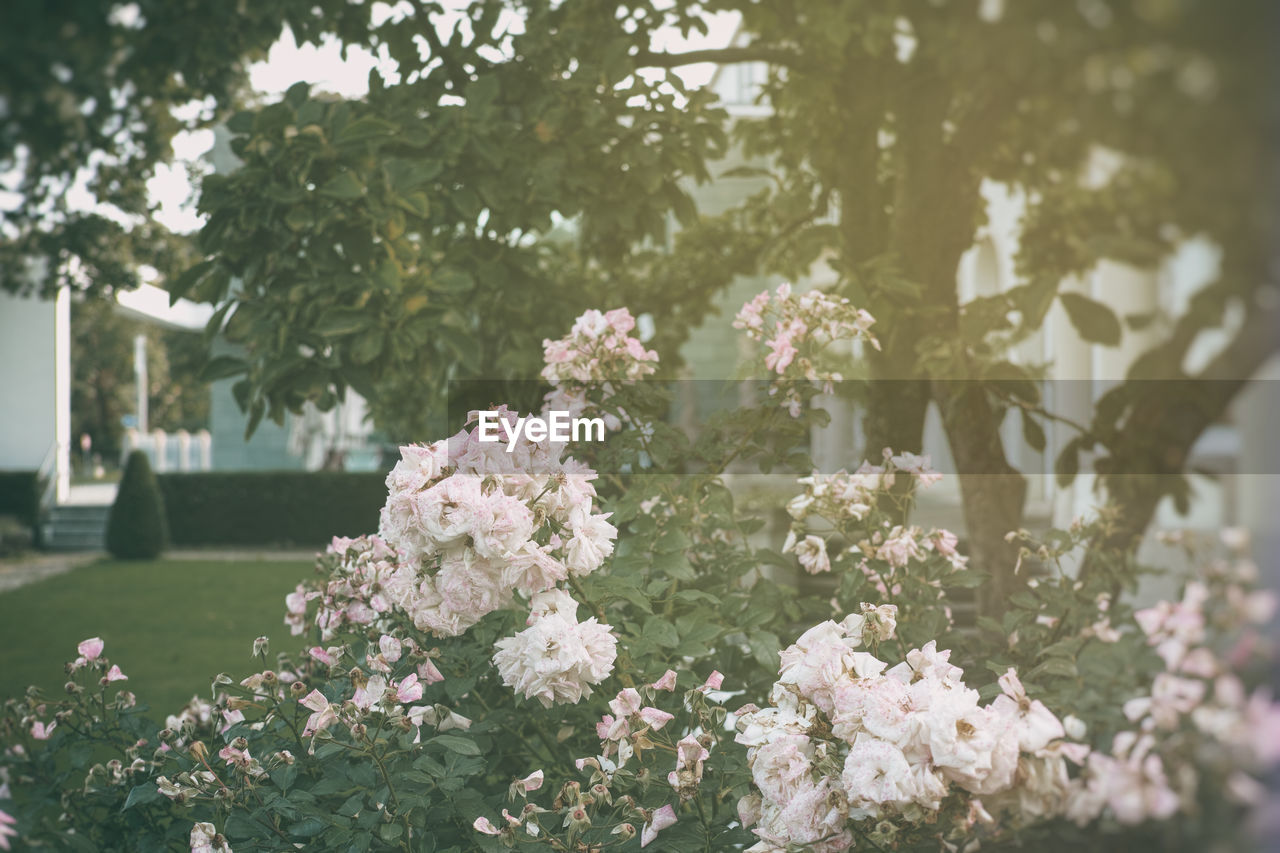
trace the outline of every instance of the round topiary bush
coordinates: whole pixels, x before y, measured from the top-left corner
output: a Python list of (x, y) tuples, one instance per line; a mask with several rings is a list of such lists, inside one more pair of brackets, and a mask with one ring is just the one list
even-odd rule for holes
[(116, 498), (108, 519), (106, 534), (106, 548), (115, 557), (125, 559), (154, 559), (162, 553), (168, 538), (163, 498), (145, 453), (135, 450), (128, 457)]

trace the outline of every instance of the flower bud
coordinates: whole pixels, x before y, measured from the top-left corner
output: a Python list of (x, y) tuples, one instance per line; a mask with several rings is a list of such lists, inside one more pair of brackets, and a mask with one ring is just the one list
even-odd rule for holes
[(295, 681), (290, 686), (290, 692), (295, 697), (299, 697), (308, 692), (305, 684), (300, 681)]
[(612, 830), (611, 834), (617, 834), (621, 836), (623, 840), (628, 840), (635, 836), (636, 831), (634, 826), (630, 823), (624, 823), (619, 825)]
[(576, 806), (569, 809), (565, 817), (563, 826), (576, 830), (581, 830), (591, 825), (591, 821), (585, 808), (581, 806)]
[(69, 681), (64, 686), (65, 691), (70, 695), (74, 695), (82, 692), (83, 688), (74, 682)]

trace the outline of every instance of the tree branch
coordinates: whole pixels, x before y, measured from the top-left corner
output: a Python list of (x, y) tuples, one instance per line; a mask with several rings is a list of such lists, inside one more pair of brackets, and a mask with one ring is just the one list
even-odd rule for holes
[(674, 68), (698, 63), (709, 62), (719, 64), (727, 64), (753, 62), (764, 62), (775, 65), (794, 66), (798, 64), (801, 58), (799, 54), (792, 51), (760, 46), (744, 46), (697, 50), (676, 54), (647, 51), (643, 51), (635, 55), (636, 64), (640, 67)]
[[(1177, 384), (1190, 386), (1185, 393), (1160, 393), (1159, 389), (1168, 383), (1156, 382), (1157, 392), (1143, 394), (1123, 426), (1124, 442), (1109, 448), (1112, 458), (1120, 462), (1119, 472), (1105, 476), (1104, 483), (1110, 496), (1123, 508), (1115, 530), (1100, 544), (1109, 548), (1130, 549), (1136, 547), (1155, 514), (1158, 505), (1180, 479), (1193, 446), (1207, 428), (1220, 419), (1232, 401), (1266, 360), (1280, 349), (1280, 308), (1252, 312), (1234, 339), (1195, 377)], [(1144, 461), (1153, 470), (1132, 472), (1132, 460)], [(1084, 570), (1088, 572), (1092, 561), (1087, 559)]]

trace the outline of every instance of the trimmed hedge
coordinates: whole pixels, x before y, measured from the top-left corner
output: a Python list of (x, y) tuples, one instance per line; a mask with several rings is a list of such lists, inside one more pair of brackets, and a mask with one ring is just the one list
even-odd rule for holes
[(161, 474), (158, 478), (167, 513), (171, 544), (175, 546), (268, 546), (323, 547), (336, 535), (351, 536), (375, 533), (379, 524), (379, 512), (386, 498), (385, 474), (372, 472), (256, 472), (202, 472)]
[(161, 555), (167, 544), (166, 518), (164, 502), (146, 454), (140, 450), (134, 450), (128, 457), (115, 500), (108, 517), (105, 537), (107, 549), (111, 555), (119, 559), (155, 559)]
[(12, 516), (27, 526), (35, 528), (38, 522), (40, 493), (40, 481), (36, 471), (0, 471), (0, 515)]

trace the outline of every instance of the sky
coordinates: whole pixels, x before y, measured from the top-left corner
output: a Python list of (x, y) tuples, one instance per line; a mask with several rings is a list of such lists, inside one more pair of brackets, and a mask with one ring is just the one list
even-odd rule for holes
[[(394, 72), (394, 64), (361, 48), (350, 48), (345, 59), (336, 40), (320, 46), (298, 44), (287, 30), (270, 50), (266, 60), (253, 64), (249, 70), (250, 84), (266, 103), (276, 100), (294, 83), (305, 80), (315, 88), (330, 91), (349, 98), (357, 98), (366, 94), (369, 71), (376, 67), (388, 73)], [(200, 158), (213, 144), (212, 130), (180, 133), (173, 141), (174, 163), (160, 165), (148, 185), (152, 198), (159, 206), (155, 218), (171, 230), (185, 233), (199, 229), (202, 220), (194, 211), (194, 191), (190, 173), (208, 171)], [(720, 47), (729, 44), (737, 25), (737, 14), (722, 13), (709, 20), (709, 34), (685, 39), (677, 30), (657, 31), (652, 49), (674, 52)], [(687, 86), (702, 86), (710, 81), (715, 69), (710, 62), (677, 69)], [(379, 2), (374, 9), (375, 22), (398, 13), (396, 7)]]

